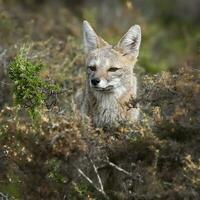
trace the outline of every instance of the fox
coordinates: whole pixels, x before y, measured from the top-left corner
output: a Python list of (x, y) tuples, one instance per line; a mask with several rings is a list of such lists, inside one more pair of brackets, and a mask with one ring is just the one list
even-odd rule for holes
[(84, 89), (79, 91), (76, 95), (75, 102), (78, 110), (82, 117), (87, 116), (95, 127), (117, 127), (121, 124), (128, 121), (134, 124), (139, 118), (140, 109), (139, 105), (130, 108), (127, 107), (127, 103), (133, 98), (134, 100), (137, 96), (137, 77), (133, 70), (138, 58), (141, 39), (141, 29), (139, 25), (133, 25), (119, 41), (116, 45), (112, 45), (105, 41), (102, 37), (98, 36), (88, 21), (84, 20), (83, 23), (83, 42), (85, 57), (86, 73), (86, 77)]

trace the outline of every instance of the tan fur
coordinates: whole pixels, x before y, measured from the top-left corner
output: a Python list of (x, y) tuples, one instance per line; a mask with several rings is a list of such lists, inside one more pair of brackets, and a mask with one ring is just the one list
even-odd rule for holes
[[(87, 76), (84, 90), (77, 95), (76, 100), (77, 108), (83, 116), (89, 116), (96, 127), (110, 127), (117, 126), (127, 120), (133, 122), (137, 121), (139, 114), (139, 108), (134, 108), (128, 109), (127, 104), (131, 98), (136, 98), (137, 92), (137, 80), (135, 75), (133, 72), (133, 68), (136, 62), (139, 51), (140, 40), (141, 38), (139, 25), (132, 27), (119, 42), (114, 48), (102, 39), (99, 38), (91, 27), (88, 22), (84, 21), (84, 41), (86, 57), (86, 61), (87, 71), (86, 76)], [(92, 79), (97, 79), (101, 82), (94, 86), (91, 82)]]

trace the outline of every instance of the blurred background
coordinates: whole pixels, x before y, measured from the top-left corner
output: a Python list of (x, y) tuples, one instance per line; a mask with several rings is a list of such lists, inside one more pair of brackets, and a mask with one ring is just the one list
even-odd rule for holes
[(42, 40), (54, 37), (60, 40), (65, 40), (70, 35), (75, 37), (82, 45), (82, 23), (83, 19), (88, 20), (99, 34), (112, 43), (116, 43), (129, 27), (135, 24), (139, 24), (142, 28), (142, 43), (140, 56), (138, 64), (147, 72), (152, 73), (158, 72), (162, 70), (173, 69), (185, 65), (189, 65), (196, 68), (199, 66), (200, 38), (200, 0), (147, 0), (149, 1), (141, 0), (74, 0), (0, 0), (0, 28), (1, 48), (7, 47), (23, 40), (28, 40), (35, 41)]

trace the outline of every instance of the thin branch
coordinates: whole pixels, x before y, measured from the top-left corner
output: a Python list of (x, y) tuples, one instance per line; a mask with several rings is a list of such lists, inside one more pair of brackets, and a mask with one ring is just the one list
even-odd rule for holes
[(120, 167), (115, 164), (111, 162), (107, 159), (107, 161), (106, 161), (108, 164), (109, 165), (116, 169), (117, 170), (129, 176), (132, 176), (132, 173), (129, 172)]
[(84, 173), (81, 169), (76, 167), (77, 171), (90, 183), (93, 187), (105, 197), (105, 199), (109, 200), (109, 198), (106, 194), (101, 188), (97, 187), (95, 183)]
[(104, 191), (104, 188), (99, 174), (96, 166), (91, 158), (88, 159), (90, 159), (90, 163), (91, 162), (95, 172), (98, 179), (98, 181), (102, 191)]
[(1, 81), (0, 80), (0, 84), (5, 85), (11, 86), (12, 84)]
[(0, 198), (3, 200), (4, 199), (5, 200), (9, 200), (8, 196), (6, 195), (1, 192), (0, 193)]
[(2, 53), (1, 51), (0, 58), (2, 58), (6, 55), (7, 51), (6, 48)]

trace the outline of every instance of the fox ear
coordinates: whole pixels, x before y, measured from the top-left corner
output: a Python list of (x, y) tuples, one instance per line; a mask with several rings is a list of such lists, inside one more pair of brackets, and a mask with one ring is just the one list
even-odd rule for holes
[(141, 40), (141, 29), (139, 25), (133, 25), (128, 31), (120, 40), (117, 45), (117, 48), (121, 50), (122, 50), (123, 54), (126, 55), (130, 55), (128, 54), (135, 56), (133, 57), (137, 57), (139, 55), (139, 51)]
[(87, 54), (91, 51), (97, 48), (102, 47), (107, 45), (109, 44), (102, 39), (102, 38), (97, 35), (91, 26), (87, 21), (83, 21), (83, 38), (85, 53)]

